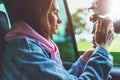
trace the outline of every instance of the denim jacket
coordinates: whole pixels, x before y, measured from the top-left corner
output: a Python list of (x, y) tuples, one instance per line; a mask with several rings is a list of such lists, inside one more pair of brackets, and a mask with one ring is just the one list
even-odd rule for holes
[(109, 56), (110, 56), (109, 52), (107, 51), (103, 48), (99, 46), (96, 49), (87, 63), (83, 60), (80, 58), (72, 65), (69, 71), (65, 70), (65, 69), (62, 65), (62, 67), (59, 66), (58, 61), (58, 54), (56, 54), (56, 61), (51, 60), (50, 52), (43, 46), (37, 41), (33, 39), (26, 37), (24, 38), (20, 38), (14, 39), (9, 42), (4, 54), (2, 62), (2, 79), (0, 80), (107, 80), (109, 74), (112, 67), (112, 62)]

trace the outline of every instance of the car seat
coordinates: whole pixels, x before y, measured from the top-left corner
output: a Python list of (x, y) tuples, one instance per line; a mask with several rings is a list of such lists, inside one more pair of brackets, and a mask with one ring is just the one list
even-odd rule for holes
[[(1, 70), (2, 62), (1, 64), (2, 58), (2, 56), (5, 48), (7, 44), (7, 43), (4, 39), (5, 34), (9, 31), (9, 26), (7, 17), (5, 13), (6, 12), (0, 11), (0, 74), (1, 74)], [(1, 78), (1, 75), (0, 76)]]

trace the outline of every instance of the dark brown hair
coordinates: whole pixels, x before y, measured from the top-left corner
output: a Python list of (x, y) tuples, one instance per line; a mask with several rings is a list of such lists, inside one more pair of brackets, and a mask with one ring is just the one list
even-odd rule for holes
[(19, 0), (17, 6), (16, 10), (17, 20), (22, 20), (26, 22), (36, 31), (41, 35), (47, 39), (49, 39), (51, 36), (50, 31), (50, 27), (48, 17), (49, 12), (51, 7), (54, 0)]

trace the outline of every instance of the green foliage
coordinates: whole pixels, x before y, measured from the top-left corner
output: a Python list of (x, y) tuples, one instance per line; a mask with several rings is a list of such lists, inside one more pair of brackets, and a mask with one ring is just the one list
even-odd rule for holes
[[(80, 40), (82, 41), (77, 42), (78, 51), (85, 51), (89, 49), (92, 44), (91, 42), (88, 42), (84, 40)], [(81, 45), (82, 45), (82, 46), (81, 47)]]
[[(83, 10), (82, 9), (78, 9), (75, 13), (72, 14), (72, 18), (74, 29), (75, 30), (79, 28), (79, 27), (82, 28), (85, 26), (85, 23), (81, 23), (80, 21), (84, 18), (80, 17), (79, 18), (79, 14), (83, 12)], [(80, 33), (82, 30), (81, 28)]]
[[(85, 26), (87, 22), (84, 20), (87, 20), (83, 17), (89, 15), (86, 13), (87, 9), (85, 8), (83, 9), (77, 9), (76, 12), (75, 11), (72, 15), (72, 19), (74, 31), (76, 34), (80, 34), (84, 29), (85, 31)], [(79, 30), (79, 31), (78, 32), (78, 30)]]

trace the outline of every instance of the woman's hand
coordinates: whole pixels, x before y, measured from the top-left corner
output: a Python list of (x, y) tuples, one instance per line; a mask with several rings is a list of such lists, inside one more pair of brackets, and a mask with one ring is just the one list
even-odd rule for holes
[(100, 21), (99, 19), (96, 27), (95, 38), (95, 43), (100, 46), (106, 49), (108, 49), (108, 48), (112, 42), (114, 38), (114, 31), (113, 24), (111, 20), (107, 18), (101, 20)]
[(91, 46), (89, 50), (85, 52), (82, 56), (83, 60), (85, 60), (87, 62), (94, 51), (95, 50), (94, 46)]

